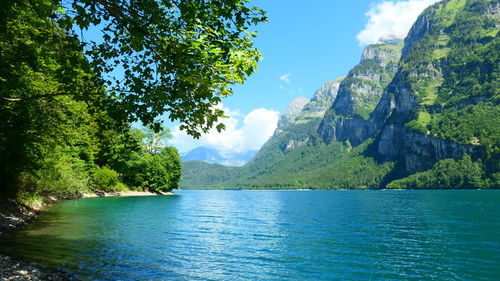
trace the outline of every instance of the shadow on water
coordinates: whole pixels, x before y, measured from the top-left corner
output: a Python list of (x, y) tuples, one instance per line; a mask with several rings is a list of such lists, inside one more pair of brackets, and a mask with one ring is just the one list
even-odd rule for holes
[[(0, 237), (0, 245), (3, 253), (18, 259), (49, 267), (55, 269), (65, 269), (71, 272), (75, 271), (83, 261), (84, 252), (100, 248), (98, 240), (73, 240), (61, 238), (57, 235), (50, 235), (46, 234), (34, 235), (22, 232), (23, 233), (7, 234)], [(67, 255), (70, 251), (71, 255)]]
[[(160, 196), (151, 198), (133, 197), (126, 197), (92, 198), (63, 201), (43, 213), (30, 225), (25, 229), (0, 236), (0, 252), (4, 253), (15, 258), (56, 269), (60, 269), (80, 275), (88, 275), (87, 271), (91, 269), (93, 278), (102, 278), (109, 276), (108, 269), (112, 267), (120, 267), (120, 259), (135, 254), (128, 251), (134, 242), (139, 242), (145, 240), (141, 235), (144, 231), (144, 226), (152, 216), (156, 218), (165, 216), (165, 210), (170, 210), (169, 205), (174, 204), (180, 196)], [(136, 233), (127, 236), (128, 231)]]

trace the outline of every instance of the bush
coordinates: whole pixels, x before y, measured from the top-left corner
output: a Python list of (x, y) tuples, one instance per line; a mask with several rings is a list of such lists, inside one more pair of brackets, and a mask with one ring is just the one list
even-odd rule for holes
[(485, 172), (481, 163), (472, 161), (469, 155), (464, 155), (462, 159), (458, 160), (452, 159), (445, 159), (438, 162), (429, 170), (411, 175), (405, 178), (393, 181), (387, 185), (387, 188), (392, 189), (457, 189), (480, 188), (485, 188), (494, 187), (495, 182), (485, 178), (484, 176)]
[(20, 178), (20, 192), (27, 192), (42, 196), (46, 196), (53, 195), (61, 197), (75, 197), (88, 191), (89, 177), (88, 173), (85, 168), (85, 161), (75, 158), (63, 153), (56, 152), (52, 156), (41, 161), (38, 168), (28, 172), (21, 173)]
[(105, 166), (101, 168), (96, 169), (93, 174), (93, 188), (107, 192), (121, 191), (126, 189), (125, 185), (119, 181), (119, 174), (115, 171)]
[(161, 149), (160, 153), (154, 154), (147, 153), (142, 156), (137, 155), (127, 162), (127, 171), (124, 175), (125, 181), (127, 183), (135, 189), (148, 190), (155, 192), (163, 192), (178, 188), (178, 182), (180, 181), (182, 172), (180, 158), (176, 149), (171, 147), (168, 147)]

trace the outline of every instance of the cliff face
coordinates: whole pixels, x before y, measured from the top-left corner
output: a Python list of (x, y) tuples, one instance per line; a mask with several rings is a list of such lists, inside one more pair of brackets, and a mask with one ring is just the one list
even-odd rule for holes
[(293, 100), (292, 101), (288, 106), (286, 111), (285, 114), (281, 115), (278, 121), (277, 128), (275, 131), (274, 136), (278, 135), (279, 134), (284, 131), (287, 127), (294, 123), (304, 107), (309, 101), (307, 98), (302, 97), (298, 97)]
[(262, 148), (260, 154), (266, 154), (268, 150), (277, 147), (283, 152), (290, 151), (307, 143), (314, 132), (317, 128), (319, 122), (326, 112), (332, 105), (337, 96), (338, 88), (344, 77), (340, 77), (331, 81), (324, 83), (322, 87), (316, 90), (311, 100), (301, 97), (294, 99), (288, 106), (287, 112), (280, 117), (277, 128), (273, 136)]
[(311, 139), (315, 137), (317, 129), (325, 113), (332, 105), (337, 96), (338, 88), (344, 77), (340, 77), (326, 83), (316, 91), (310, 101), (305, 98), (298, 98), (292, 101), (289, 105), (286, 113), (280, 117), (277, 128), (274, 134), (262, 147), (253, 160), (252, 160), (243, 167), (243, 174), (247, 175), (251, 178), (255, 178), (255, 174), (264, 174), (269, 173), (275, 163), (283, 158), (287, 154), (309, 143)]
[[(399, 69), (393, 80), (387, 88), (371, 117), (377, 123), (384, 124), (376, 143), (378, 154), (385, 160), (403, 159), (406, 172), (412, 173), (428, 169), (437, 161), (448, 158), (459, 158), (468, 153), (478, 159), (487, 151), (494, 151), (499, 144), (492, 141), (492, 136), (499, 134), (498, 125), (488, 125), (487, 116), (498, 116), (498, 73), (493, 70), (498, 67), (498, 30), (498, 1), (474, 0), (470, 1), (448, 0), (436, 4), (429, 8), (419, 17), (406, 38)], [(479, 123), (469, 122), (476, 119)]]
[(346, 77), (341, 77), (331, 81), (327, 82), (319, 89), (315, 92), (309, 103), (307, 103), (297, 117), (297, 121), (305, 121), (310, 120), (314, 118), (322, 118), (327, 110), (331, 107), (337, 96), (338, 91), (340, 84), (344, 79)]
[(372, 45), (366, 47), (363, 53), (360, 63), (352, 69), (340, 85), (337, 97), (331, 108), (327, 111), (318, 131), (324, 142), (329, 143), (336, 141), (348, 141), (353, 145), (358, 145), (367, 139), (373, 137), (380, 125), (369, 118), (370, 115), (379, 101), (385, 88), (391, 80), (397, 70), (397, 63), (401, 54), (402, 42), (397, 43)]

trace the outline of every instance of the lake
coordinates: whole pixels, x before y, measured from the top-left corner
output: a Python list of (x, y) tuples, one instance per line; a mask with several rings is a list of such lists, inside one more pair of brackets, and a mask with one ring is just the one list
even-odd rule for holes
[(401, 280), (498, 280), (500, 276), (500, 190), (464, 190), (438, 191), (178, 191), (176, 196), (93, 198), (65, 201), (58, 204), (43, 214), (26, 230), (0, 237), (1, 251), (28, 260), (61, 268), (84, 280), (364, 280), (370, 279)]

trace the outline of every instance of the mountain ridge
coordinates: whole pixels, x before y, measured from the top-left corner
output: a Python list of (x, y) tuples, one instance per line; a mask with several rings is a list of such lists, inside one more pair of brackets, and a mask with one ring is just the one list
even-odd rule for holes
[(259, 150), (250, 150), (242, 152), (222, 152), (216, 149), (201, 146), (196, 148), (181, 156), (181, 160), (184, 162), (191, 161), (203, 161), (201, 162), (220, 164), (226, 166), (242, 166), (252, 159)]
[[(354, 188), (500, 188), (500, 138), (499, 77), (499, 0), (445, 0), (430, 6), (418, 18), (403, 43), (370, 45), (366, 47), (360, 61), (339, 84), (333, 103), (322, 118), (315, 118), (306, 122), (291, 122), (269, 140), (251, 161), (226, 177), (210, 184), (219, 188), (319, 188), (323, 189)], [(188, 177), (181, 186), (195, 188)]]

